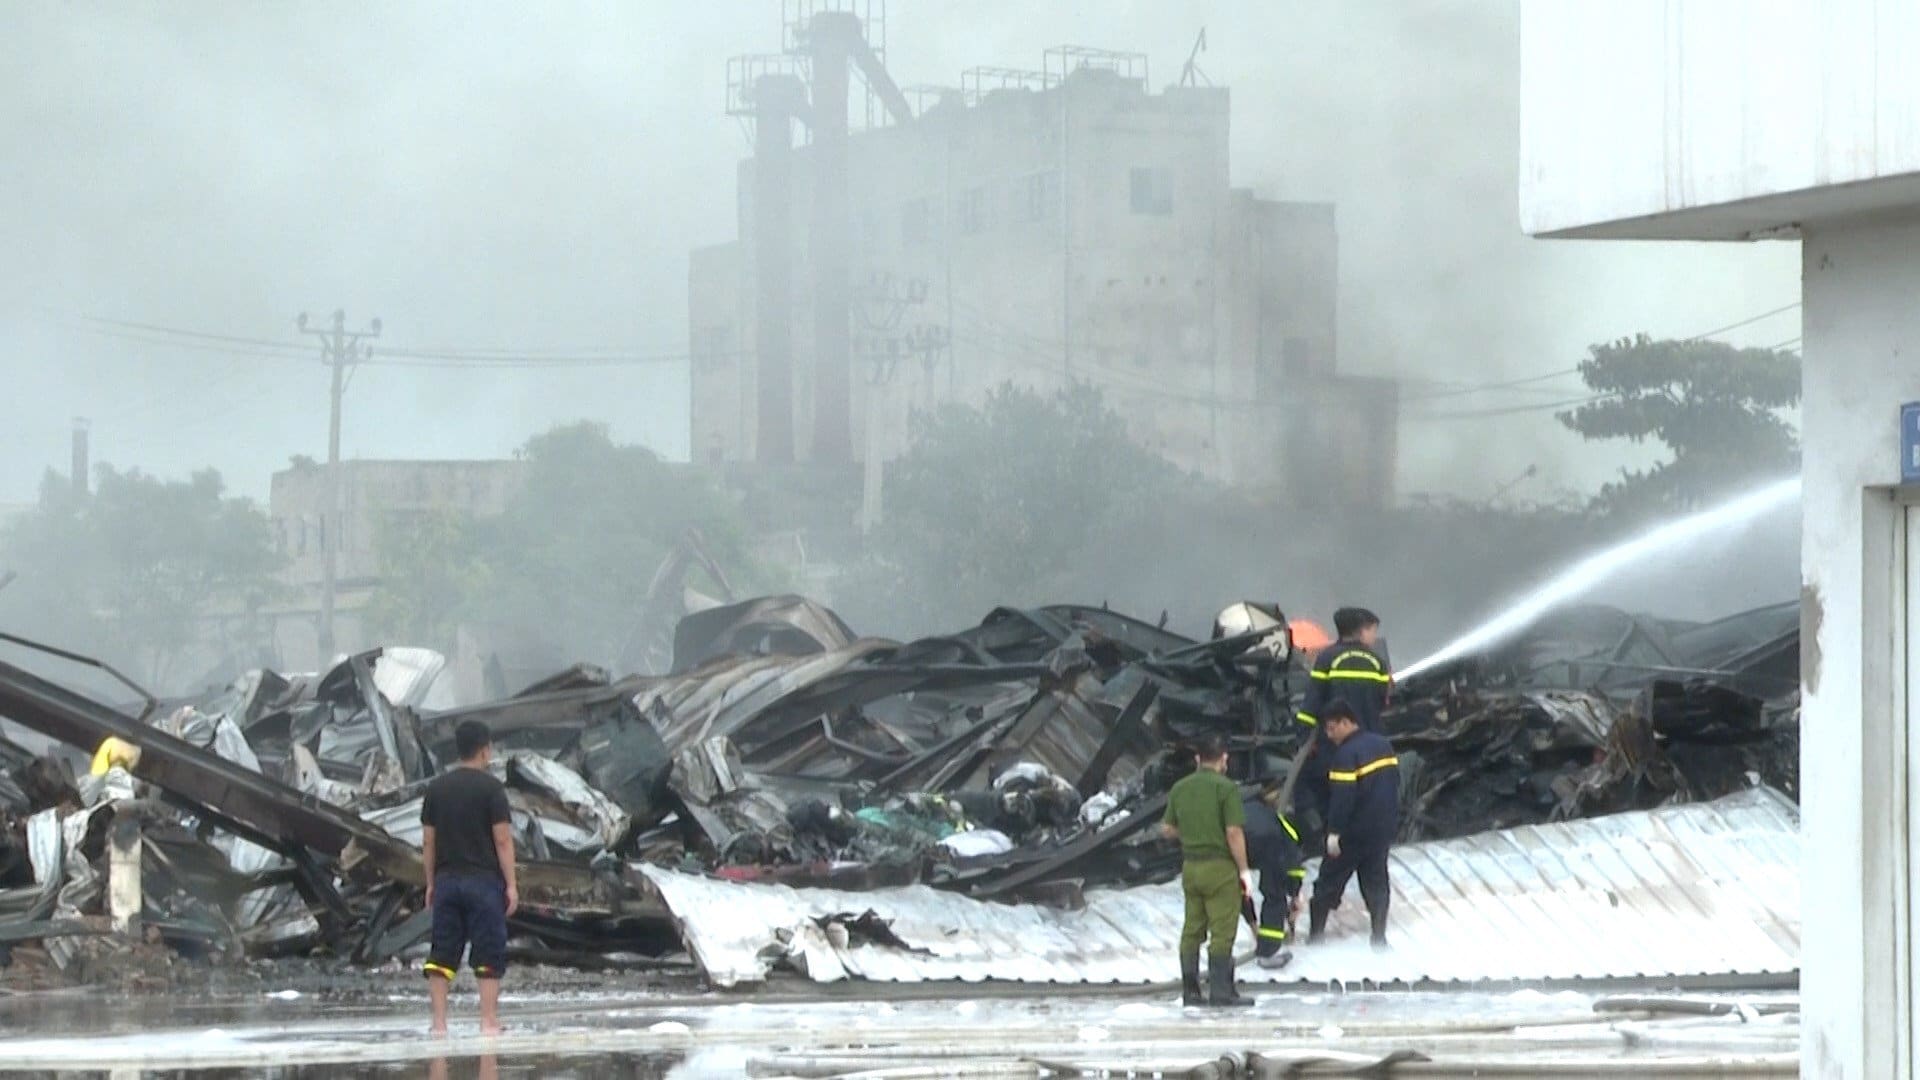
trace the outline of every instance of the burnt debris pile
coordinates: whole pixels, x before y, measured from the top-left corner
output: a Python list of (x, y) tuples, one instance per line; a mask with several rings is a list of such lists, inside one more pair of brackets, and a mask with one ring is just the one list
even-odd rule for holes
[[(651, 864), (735, 879), (858, 890), (918, 882), (985, 900), (1079, 907), (1085, 888), (1164, 882), (1177, 873), (1177, 852), (1155, 832), (1168, 786), (1191, 767), (1181, 744), (1205, 733), (1226, 737), (1240, 779), (1282, 775), (1305, 733), (1291, 718), (1305, 671), (1278, 609), (1248, 604), (1204, 642), (1098, 607), (1001, 608), (961, 633), (904, 643), (859, 637), (827, 608), (795, 596), (712, 607), (680, 620), (666, 673), (617, 677), (588, 665), (570, 668), (502, 700), (451, 709), (427, 705), (446, 661), (430, 649), (388, 648), (348, 657), (317, 677), (256, 671), (191, 700), (156, 701), (92, 662), (8, 638), (0, 671), (0, 958), (26, 947), (58, 967), (131, 938), (210, 960), (305, 955), (376, 965), (424, 949), (419, 815), (424, 784), (451, 761), (455, 726), (479, 718), (495, 733), (495, 769), (510, 790), (523, 904), (513, 923), (516, 957), (591, 967), (654, 968), (683, 951), (676, 924), (640, 867)], [(1429, 838), (1711, 797), (1761, 782), (1795, 792), (1797, 620), (1783, 607), (1698, 627), (1591, 609), (1563, 611), (1497, 651), (1465, 659), (1399, 689), (1385, 722), (1407, 760), (1405, 838)]]
[(1706, 800), (1763, 783), (1798, 799), (1799, 699), (1799, 606), (1791, 603), (1765, 607), (1705, 625), (1669, 621), (1587, 605), (1553, 612), (1507, 644), (1428, 672), (1396, 690), (1397, 702), (1382, 721), (1403, 755), (1403, 836), (1404, 840), (1443, 839), (1512, 826), (1650, 808), (1670, 802)]

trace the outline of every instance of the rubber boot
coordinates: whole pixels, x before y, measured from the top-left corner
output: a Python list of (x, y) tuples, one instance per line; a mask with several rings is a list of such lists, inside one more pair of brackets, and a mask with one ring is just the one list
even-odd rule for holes
[(1199, 954), (1181, 955), (1183, 998), (1183, 1006), (1200, 1006), (1206, 1004), (1206, 998), (1201, 983)]
[(1257, 957), (1257, 963), (1260, 968), (1270, 970), (1277, 970), (1285, 968), (1290, 962), (1292, 958), (1291, 951), (1284, 949), (1280, 949), (1273, 953)]
[(1217, 1007), (1240, 1007), (1253, 1005), (1251, 999), (1242, 997), (1238, 994), (1234, 971), (1234, 961), (1232, 955), (1218, 956), (1210, 955), (1208, 959), (1209, 977), (1209, 987), (1208, 1004)]
[(1311, 900), (1309, 904), (1309, 930), (1308, 943), (1313, 944), (1322, 940), (1331, 909), (1317, 900)]

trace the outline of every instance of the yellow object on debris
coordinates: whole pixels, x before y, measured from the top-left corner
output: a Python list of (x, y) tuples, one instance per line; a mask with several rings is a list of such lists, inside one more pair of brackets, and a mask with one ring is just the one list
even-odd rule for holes
[(91, 772), (95, 777), (104, 775), (111, 769), (117, 766), (130, 771), (137, 765), (141, 752), (139, 747), (115, 737), (109, 737), (100, 744), (91, 762)]

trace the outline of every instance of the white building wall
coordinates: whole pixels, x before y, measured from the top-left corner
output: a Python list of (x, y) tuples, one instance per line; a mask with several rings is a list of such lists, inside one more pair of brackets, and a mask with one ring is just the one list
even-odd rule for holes
[(1803, 402), (1803, 596), (1804, 600), (1802, 792), (1806, 911), (1803, 918), (1803, 1074), (1812, 1077), (1905, 1077), (1913, 1074), (1897, 1057), (1905, 987), (1911, 835), (1905, 815), (1910, 706), (1920, 695), (1900, 655), (1893, 540), (1901, 523), (1889, 488), (1898, 483), (1897, 406), (1920, 396), (1920, 236), (1920, 222), (1865, 219), (1840, 228), (1809, 227), (1804, 243), (1805, 348), (1810, 361)]
[[(1723, 239), (1747, 239), (1780, 222), (1801, 220), (1801, 212), (1741, 204), (1832, 185), (1920, 173), (1920, 65), (1913, 60), (1920, 37), (1920, 6), (1904, 0), (1852, 0), (1826, 4), (1797, 0), (1609, 0), (1605, 3), (1526, 0), (1522, 30), (1521, 224), (1530, 234)], [(1911, 200), (1920, 187), (1916, 176), (1913, 190), (1851, 193), (1873, 206)]]

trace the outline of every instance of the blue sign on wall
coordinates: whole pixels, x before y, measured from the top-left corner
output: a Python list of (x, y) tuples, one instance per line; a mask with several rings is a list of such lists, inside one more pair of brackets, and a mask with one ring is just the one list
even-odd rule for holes
[(1920, 401), (1902, 405), (1900, 416), (1901, 477), (1903, 483), (1920, 483)]

